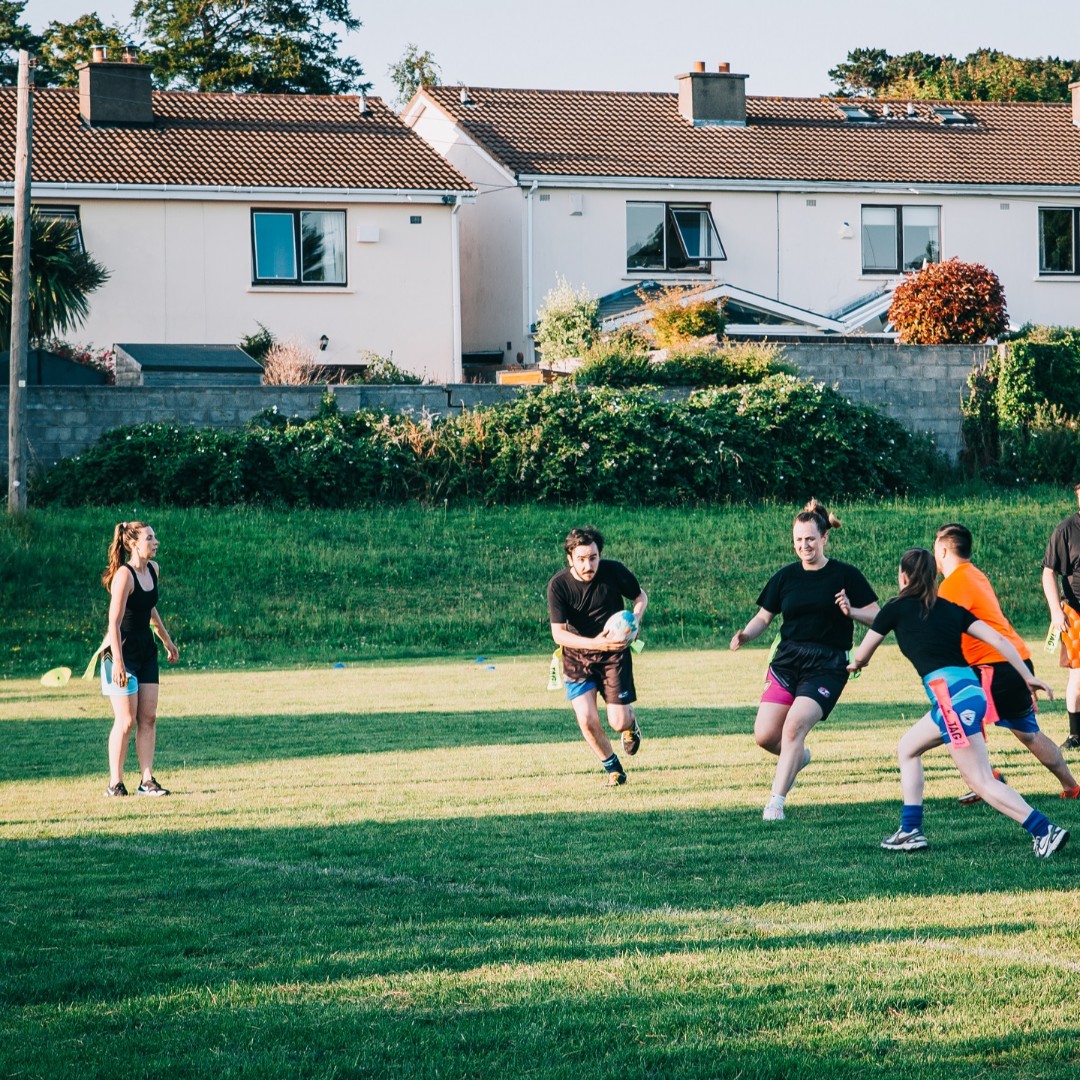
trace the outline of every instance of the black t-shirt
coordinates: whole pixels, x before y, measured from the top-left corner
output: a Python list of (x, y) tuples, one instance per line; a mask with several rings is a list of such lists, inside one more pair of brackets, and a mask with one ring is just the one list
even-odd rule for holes
[(961, 640), (963, 633), (978, 619), (971, 611), (939, 597), (928, 613), (919, 598), (909, 596), (890, 599), (874, 619), (871, 630), (884, 636), (894, 630), (900, 650), (922, 678), (940, 667), (969, 667), (963, 655)]
[(836, 594), (845, 589), (852, 608), (862, 608), (876, 601), (876, 594), (860, 571), (851, 565), (836, 559), (830, 559), (818, 570), (805, 570), (800, 562), (789, 564), (773, 575), (758, 597), (758, 606), (774, 614), (782, 614), (781, 641), (823, 645), (842, 651), (850, 650), (853, 639), (853, 620), (843, 614), (835, 602)]
[(592, 638), (600, 634), (607, 620), (614, 614), (624, 609), (623, 597), (635, 600), (642, 590), (635, 576), (621, 562), (600, 558), (596, 574), (590, 582), (580, 581), (573, 576), (568, 566), (550, 579), (547, 589), (550, 623), (565, 624), (570, 631), (583, 637)]
[(1063, 521), (1055, 528), (1050, 538), (1044, 557), (1043, 566), (1049, 568), (1061, 577), (1065, 600), (1075, 609), (1080, 610), (1080, 512)]

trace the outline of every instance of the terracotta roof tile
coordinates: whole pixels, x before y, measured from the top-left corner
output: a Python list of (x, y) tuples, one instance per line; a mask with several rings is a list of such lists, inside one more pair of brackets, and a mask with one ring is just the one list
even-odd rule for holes
[[(471, 190), (468, 181), (408, 128), (377, 98), (368, 98), (369, 115), (360, 116), (358, 97), (212, 94), (170, 91), (152, 93), (155, 122), (149, 127), (87, 126), (80, 117), (77, 90), (66, 88), (35, 89), (33, 183), (121, 184), (194, 186), (381, 189), (457, 192)], [(17, 100), (14, 88), (0, 88), (0, 180), (13, 180)]]
[[(747, 126), (695, 127), (678, 113), (677, 94), (468, 88), (473, 106), (462, 105), (459, 87), (432, 87), (426, 92), (477, 141), (516, 175), (685, 178), (718, 178), (754, 181), (835, 181), (839, 182), (1080, 185), (1080, 129), (1073, 122), (1069, 103), (914, 102), (915, 116), (907, 117), (907, 101), (889, 102), (891, 116), (883, 116), (883, 102), (825, 98), (747, 97)], [(949, 103), (973, 119), (971, 124), (946, 124), (934, 109)], [(838, 109), (838, 105), (863, 105), (874, 117), (871, 123), (851, 122)]]

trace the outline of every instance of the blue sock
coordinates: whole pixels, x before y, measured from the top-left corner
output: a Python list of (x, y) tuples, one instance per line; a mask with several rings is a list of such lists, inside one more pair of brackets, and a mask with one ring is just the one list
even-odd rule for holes
[(909, 832), (917, 829), (921, 829), (923, 818), (923, 808), (922, 804), (903, 804), (902, 809), (900, 827), (903, 832)]
[(1036, 839), (1046, 835), (1049, 831), (1050, 823), (1044, 814), (1036, 810), (1032, 810), (1023, 824), (1023, 828), (1029, 832)]
[(602, 762), (603, 768), (609, 773), (624, 772), (618, 757), (614, 752), (610, 757)]

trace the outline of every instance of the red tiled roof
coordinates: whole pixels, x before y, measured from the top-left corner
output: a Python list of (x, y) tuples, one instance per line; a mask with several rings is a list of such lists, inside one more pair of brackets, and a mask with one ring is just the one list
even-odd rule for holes
[[(916, 101), (914, 118), (906, 117), (907, 101), (889, 102), (892, 116), (882, 117), (882, 102), (811, 98), (747, 97), (747, 126), (695, 127), (679, 114), (677, 94), (469, 88), (472, 107), (460, 103), (461, 87), (434, 87), (425, 91), (472, 137), (516, 175), (730, 179), (755, 181), (1080, 185), (1080, 129), (1073, 122), (1069, 103), (975, 102), (950, 103), (975, 121), (971, 124), (946, 124), (933, 110), (943, 102)], [(863, 106), (873, 114), (875, 123), (853, 123), (840, 114), (839, 104)]]
[[(153, 92), (154, 125), (145, 127), (86, 126), (79, 113), (78, 92), (72, 88), (39, 88), (34, 91), (33, 183), (111, 184), (334, 189), (396, 189), (451, 192), (471, 190), (467, 180), (399, 120), (379, 99), (368, 98), (369, 114), (361, 117), (356, 96), (240, 95), (167, 91)], [(0, 180), (12, 181), (14, 173), (17, 90), (3, 87), (0, 91)]]

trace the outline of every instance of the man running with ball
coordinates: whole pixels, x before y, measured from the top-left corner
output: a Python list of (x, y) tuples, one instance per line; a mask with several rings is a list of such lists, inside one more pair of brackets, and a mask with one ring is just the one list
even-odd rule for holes
[[(629, 645), (636, 636), (649, 599), (632, 573), (620, 562), (600, 558), (605, 541), (599, 531), (589, 527), (571, 529), (564, 544), (568, 566), (550, 578), (547, 592), (552, 638), (561, 649), (566, 693), (586, 742), (597, 755), (606, 771), (610, 787), (626, 783), (626, 774), (598, 717), (598, 694), (605, 698), (609, 726), (621, 735), (622, 746), (629, 757), (637, 753), (641, 739), (633, 705), (636, 698)], [(608, 636), (604, 629), (608, 619), (624, 610), (624, 597), (632, 601), (635, 630), (628, 638), (616, 640)]]

